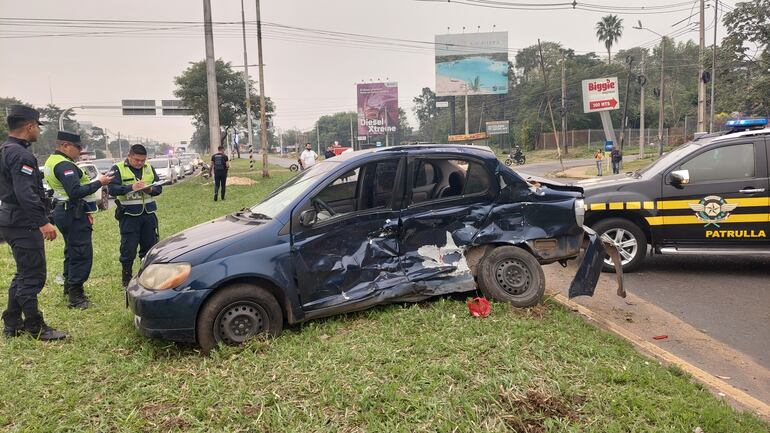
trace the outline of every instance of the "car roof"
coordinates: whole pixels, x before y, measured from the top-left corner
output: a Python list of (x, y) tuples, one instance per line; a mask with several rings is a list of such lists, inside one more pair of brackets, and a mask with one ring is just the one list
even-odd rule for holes
[(719, 141), (733, 138), (750, 136), (761, 135), (770, 135), (770, 128), (765, 128), (761, 129), (751, 129), (739, 132), (727, 133), (713, 137), (710, 141)]
[(334, 157), (333, 160), (343, 162), (352, 161), (365, 158), (371, 154), (384, 154), (400, 152), (404, 152), (410, 155), (452, 153), (474, 156), (484, 158), (496, 158), (494, 152), (487, 146), (452, 144), (419, 144), (415, 145), (404, 145), (374, 148), (356, 151), (348, 151)]

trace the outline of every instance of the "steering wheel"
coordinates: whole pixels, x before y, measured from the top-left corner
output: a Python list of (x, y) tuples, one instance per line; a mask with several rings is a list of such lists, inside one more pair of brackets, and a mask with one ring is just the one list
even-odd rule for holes
[(314, 198), (312, 201), (330, 214), (330, 216), (335, 216), (336, 214), (332, 207), (325, 203), (322, 199), (318, 198)]

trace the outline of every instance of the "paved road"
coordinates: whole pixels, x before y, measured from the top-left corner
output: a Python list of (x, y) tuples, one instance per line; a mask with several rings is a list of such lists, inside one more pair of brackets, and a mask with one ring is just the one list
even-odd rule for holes
[(770, 258), (752, 257), (655, 256), (648, 259), (640, 270), (626, 275), (626, 281), (635, 294), (667, 311), (712, 337), (748, 355), (761, 365), (770, 369)]
[[(511, 166), (514, 170), (522, 174), (527, 174), (535, 176), (544, 176), (547, 174), (561, 171), (561, 164), (557, 161), (534, 163), (517, 166)], [(588, 159), (580, 159), (564, 160), (564, 165), (565, 169), (581, 166), (593, 166), (596, 161), (592, 158)], [(638, 158), (636, 155), (624, 156), (624, 161), (632, 161)]]

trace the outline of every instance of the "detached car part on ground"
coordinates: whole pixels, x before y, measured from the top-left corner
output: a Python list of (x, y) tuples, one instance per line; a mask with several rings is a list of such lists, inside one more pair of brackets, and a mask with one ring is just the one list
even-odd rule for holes
[(570, 296), (592, 295), (607, 251), (618, 256), (612, 244), (603, 245), (596, 233), (582, 225), (584, 208), (581, 188), (523, 179), (499, 161), (491, 151), (479, 146), (405, 146), (346, 153), (322, 162), (296, 176), (257, 205), (183, 231), (159, 243), (146, 256), (138, 273), (127, 288), (127, 302), (134, 314), (134, 324), (144, 336), (198, 344), (206, 351), (220, 343), (238, 344), (258, 334), (278, 335), (284, 326), (331, 315), (365, 309), (378, 304), (417, 301), (443, 294), (480, 290), (485, 296), (521, 307), (534, 305), (541, 301), (545, 286), (542, 264), (576, 259), (584, 248), (583, 259), (570, 289)]
[[(737, 129), (708, 135), (685, 144), (664, 155), (646, 168), (625, 174), (587, 180), (579, 183), (585, 190), (586, 210), (586, 223), (607, 240), (611, 240), (619, 247), (624, 271), (632, 271), (642, 263), (648, 252), (648, 244), (653, 254), (744, 255), (770, 255), (770, 129)], [(607, 261), (604, 270), (612, 270), (613, 264)]]

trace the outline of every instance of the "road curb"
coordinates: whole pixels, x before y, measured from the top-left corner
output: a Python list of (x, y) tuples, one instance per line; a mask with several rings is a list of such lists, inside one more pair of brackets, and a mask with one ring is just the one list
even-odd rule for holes
[(649, 342), (635, 334), (596, 314), (588, 308), (572, 301), (561, 294), (555, 294), (552, 299), (571, 310), (576, 312), (583, 316), (589, 321), (619, 336), (632, 344), (638, 349), (652, 357), (664, 362), (676, 366), (689, 374), (699, 382), (718, 391), (766, 420), (770, 420), (770, 406), (741, 390), (693, 365), (681, 358)]

